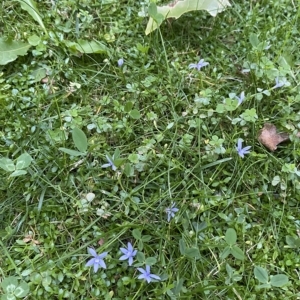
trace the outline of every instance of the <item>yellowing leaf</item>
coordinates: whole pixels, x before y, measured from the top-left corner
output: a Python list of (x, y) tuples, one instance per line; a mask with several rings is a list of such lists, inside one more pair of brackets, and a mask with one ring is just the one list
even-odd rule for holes
[(31, 45), (24, 43), (20, 41), (15, 41), (9, 38), (9, 39), (0, 38), (0, 65), (5, 65), (10, 62), (14, 61), (18, 56), (22, 56), (26, 54)]

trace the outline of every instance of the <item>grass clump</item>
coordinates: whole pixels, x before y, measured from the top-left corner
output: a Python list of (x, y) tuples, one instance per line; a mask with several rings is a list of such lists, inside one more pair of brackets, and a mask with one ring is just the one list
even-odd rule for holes
[[(1, 4), (4, 13), (0, 16), (2, 43), (12, 40), (29, 45), (26, 53), (1, 66), (0, 89), (1, 111), (0, 138), (0, 204), (1, 288), (2, 298), (56, 299), (298, 299), (299, 235), (298, 201), (300, 197), (298, 162), (299, 101), (298, 46), (298, 30), (299, 4), (286, 1), (233, 2), (231, 8), (213, 18), (203, 11), (187, 13), (179, 19), (167, 22), (149, 36), (145, 36), (145, 8), (149, 4), (132, 1), (83, 1), (65, 0), (35, 4), (42, 19), (38, 21), (18, 4), (5, 1)], [(257, 141), (257, 133), (267, 122), (275, 124), (281, 130), (289, 133), (291, 142), (279, 145), (275, 152), (270, 152)]]

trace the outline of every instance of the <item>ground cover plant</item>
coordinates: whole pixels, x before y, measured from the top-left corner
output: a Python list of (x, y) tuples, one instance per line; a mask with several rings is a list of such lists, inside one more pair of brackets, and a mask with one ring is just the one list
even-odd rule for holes
[[(84, 0), (38, 1), (1, 1), (0, 28), (0, 220), (0, 299), (272, 299), (299, 299), (300, 229), (299, 209), (300, 191), (298, 162), (300, 121), (299, 70), (299, 24), (300, 6), (295, 0), (230, 1), (231, 6), (215, 17), (204, 11), (190, 11), (175, 20), (170, 19), (163, 22), (158, 29), (146, 35), (149, 1)], [(277, 132), (283, 132), (286, 142), (274, 145), (273, 152), (258, 141), (258, 134), (266, 124), (275, 124)], [(156, 2), (162, 6), (167, 2)]]

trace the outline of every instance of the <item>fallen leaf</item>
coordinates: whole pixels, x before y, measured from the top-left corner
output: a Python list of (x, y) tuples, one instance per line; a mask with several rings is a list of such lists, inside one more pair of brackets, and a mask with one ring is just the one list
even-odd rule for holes
[[(278, 144), (283, 143), (281, 142), (289, 141), (289, 134), (287, 133), (277, 133), (277, 129), (276, 126), (270, 123), (266, 123), (262, 129), (259, 132), (258, 141), (262, 144), (267, 148), (272, 151), (276, 151)], [(296, 136), (300, 137), (300, 131)]]

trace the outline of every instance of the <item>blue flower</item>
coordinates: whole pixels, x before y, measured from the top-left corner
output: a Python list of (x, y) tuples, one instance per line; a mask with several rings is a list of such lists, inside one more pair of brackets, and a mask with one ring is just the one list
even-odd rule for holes
[(247, 146), (243, 148), (242, 149), (242, 144), (243, 140), (239, 138), (238, 141), (236, 149), (238, 153), (239, 156), (243, 158), (245, 154), (246, 154), (250, 153), (249, 148), (250, 150), (251, 146)]
[(279, 80), (279, 77), (276, 77), (275, 81), (276, 85), (272, 88), (274, 89), (279, 88), (285, 85), (285, 82)]
[(167, 218), (167, 219), (169, 223), (170, 219), (174, 217), (176, 212), (180, 210), (179, 209), (175, 207), (175, 203), (173, 202), (170, 207), (166, 208)]
[(124, 255), (119, 258), (120, 260), (124, 260), (128, 259), (128, 263), (130, 267), (131, 266), (133, 262), (133, 257), (136, 255), (137, 251), (136, 249), (135, 251), (131, 243), (129, 242), (128, 241), (128, 246), (127, 250), (126, 248), (120, 248), (121, 251)]
[(88, 250), (89, 254), (93, 256), (93, 258), (89, 260), (85, 266), (90, 267), (88, 266), (93, 266), (95, 274), (98, 271), (99, 267), (106, 269), (106, 265), (103, 259), (104, 258), (107, 256), (108, 252), (104, 252), (99, 255), (96, 252), (93, 248), (88, 248)]
[(145, 270), (142, 268), (137, 268), (141, 273), (142, 274), (138, 276), (138, 279), (143, 279), (149, 283), (154, 279), (158, 280), (162, 280), (161, 279), (158, 275), (152, 274), (150, 272), (150, 266), (146, 265), (146, 269)]
[(125, 59), (121, 58), (116, 62), (118, 63), (118, 67), (122, 67), (122, 66), (124, 62), (124, 60)]
[(243, 101), (245, 97), (245, 95), (244, 91), (242, 92), (241, 93), (240, 97), (236, 96), (235, 96), (238, 100), (238, 105), (240, 105)]
[(193, 64), (193, 63), (189, 65), (189, 69), (196, 68), (197, 68), (197, 69), (199, 72), (201, 68), (205, 66), (209, 65), (209, 63), (204, 61), (204, 59), (201, 59), (197, 64)]
[[(117, 167), (115, 166), (113, 162), (109, 157), (110, 156), (106, 155), (106, 160), (107, 158), (108, 163), (101, 166), (103, 168), (111, 167), (113, 171), (116, 171)], [(114, 156), (111, 158), (114, 159)]]

